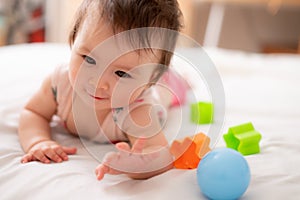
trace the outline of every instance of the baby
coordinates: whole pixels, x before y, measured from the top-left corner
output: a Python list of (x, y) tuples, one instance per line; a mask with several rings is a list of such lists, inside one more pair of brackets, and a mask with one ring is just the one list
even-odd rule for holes
[(168, 143), (162, 130), (162, 126), (166, 119), (164, 108), (168, 107), (171, 102), (171, 94), (157, 82), (168, 68), (176, 44), (177, 34), (181, 27), (180, 19), (181, 13), (176, 0), (84, 0), (76, 13), (72, 31), (69, 37), (71, 48), (71, 57), (68, 66), (60, 66), (44, 80), (40, 88), (33, 96), (25, 106), (21, 114), (18, 133), (21, 145), (25, 153), (20, 162), (24, 163), (38, 161), (44, 163), (68, 161), (68, 155), (76, 154), (76, 148), (63, 146), (51, 139), (51, 132), (49, 124), (53, 116), (57, 115), (66, 129), (72, 134), (87, 138), (102, 143), (113, 142), (118, 151), (107, 153), (102, 162), (96, 169), (96, 175), (99, 181), (107, 174), (118, 174), (123, 173), (133, 178), (140, 179), (148, 178), (164, 172), (172, 167), (172, 158), (168, 149)]

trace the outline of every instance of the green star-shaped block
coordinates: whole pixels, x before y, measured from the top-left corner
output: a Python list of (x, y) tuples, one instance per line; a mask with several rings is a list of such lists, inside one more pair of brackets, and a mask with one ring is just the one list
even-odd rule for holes
[(213, 104), (210, 102), (199, 102), (191, 104), (190, 109), (191, 110), (190, 114), (191, 120), (193, 123), (200, 124), (208, 124), (213, 122), (213, 112), (214, 114), (213, 108)]
[(242, 154), (244, 155), (248, 155), (258, 153), (260, 152), (259, 142), (261, 138), (261, 134), (254, 129), (254, 128), (251, 122), (232, 127), (229, 128), (228, 133), (223, 135), (223, 137), (226, 143), (227, 147), (234, 149), (238, 151)]

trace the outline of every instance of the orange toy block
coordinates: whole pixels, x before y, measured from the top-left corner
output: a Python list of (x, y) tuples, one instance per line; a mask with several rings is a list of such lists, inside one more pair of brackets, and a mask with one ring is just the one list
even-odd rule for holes
[(175, 168), (182, 169), (192, 169), (197, 168), (198, 165), (201, 159), (210, 149), (209, 147), (210, 139), (209, 137), (202, 133), (199, 133), (191, 137), (187, 137), (185, 138), (181, 141), (175, 140), (172, 144), (170, 150), (171, 154), (173, 154), (175, 158), (174, 165)]

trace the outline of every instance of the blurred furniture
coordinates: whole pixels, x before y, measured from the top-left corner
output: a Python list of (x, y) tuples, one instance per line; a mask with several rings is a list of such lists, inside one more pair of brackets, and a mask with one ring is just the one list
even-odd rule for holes
[(201, 44), (207, 46), (217, 46), (225, 48), (249, 50), (250, 51), (262, 51), (268, 48), (276, 48), (276, 46), (280, 46), (287, 51), (293, 52), (297, 51), (298, 40), (300, 36), (300, 28), (299, 24), (300, 16), (300, 0), (179, 0), (185, 19), (185, 28), (184, 32), (195, 39)]
[(44, 4), (45, 0), (0, 0), (0, 45), (6, 45), (19, 43), (34, 42), (43, 42), (44, 40), (45, 23), (44, 20)]

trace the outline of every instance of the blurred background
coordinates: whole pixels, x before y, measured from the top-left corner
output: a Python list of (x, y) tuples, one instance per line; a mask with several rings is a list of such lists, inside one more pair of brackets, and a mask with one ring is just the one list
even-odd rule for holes
[[(183, 33), (194, 39), (201, 45), (263, 53), (300, 53), (300, 0), (178, 0), (184, 15), (184, 21), (185, 25)], [(0, 46), (22, 43), (33, 42), (53, 42), (66, 43), (72, 17), (76, 9), (83, 0), (0, 0)]]

